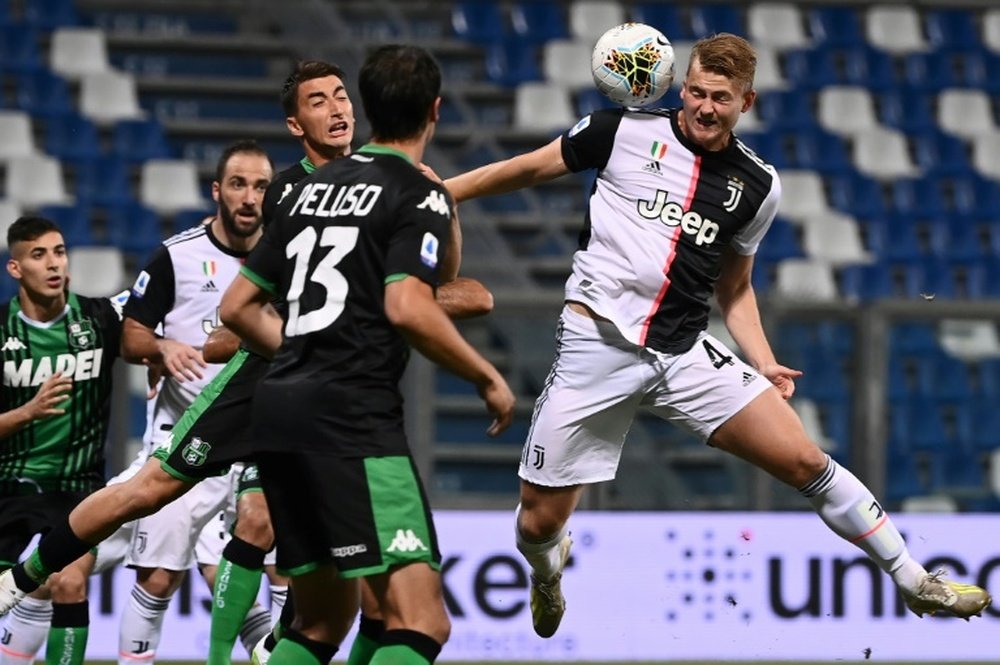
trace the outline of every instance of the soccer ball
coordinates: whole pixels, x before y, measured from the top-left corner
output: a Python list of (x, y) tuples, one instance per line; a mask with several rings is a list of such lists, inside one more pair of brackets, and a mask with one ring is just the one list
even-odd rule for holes
[(597, 89), (614, 102), (625, 106), (640, 107), (654, 103), (662, 97), (672, 84), (675, 71), (675, 54), (669, 40), (658, 30), (648, 25), (639, 23), (626, 23), (612, 28), (603, 34), (597, 42), (592, 53), (592, 72)]

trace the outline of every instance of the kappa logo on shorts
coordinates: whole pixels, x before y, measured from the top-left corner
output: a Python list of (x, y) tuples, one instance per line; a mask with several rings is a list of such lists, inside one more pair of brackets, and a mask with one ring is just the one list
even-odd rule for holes
[(212, 446), (198, 437), (194, 437), (182, 450), (182, 459), (191, 466), (197, 467), (202, 465), (206, 462), (208, 454)]
[(415, 534), (412, 529), (398, 529), (393, 540), (387, 550), (387, 552), (413, 552), (418, 550), (427, 551), (428, 549), (422, 541)]
[[(344, 558), (367, 552), (367, 547), (364, 543), (352, 545), (330, 548), (331, 555), (335, 558)], [(397, 533), (397, 538), (398, 538), (401, 531)], [(418, 538), (416, 542), (420, 542)]]
[(758, 375), (754, 373), (744, 371), (742, 374), (742, 386), (746, 387), (756, 379)]

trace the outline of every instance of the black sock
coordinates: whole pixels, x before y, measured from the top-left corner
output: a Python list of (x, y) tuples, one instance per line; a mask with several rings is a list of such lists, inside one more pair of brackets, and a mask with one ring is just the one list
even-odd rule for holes
[(328, 663), (332, 660), (338, 649), (338, 645), (334, 645), (313, 640), (299, 632), (289, 628), (282, 633), (282, 639), (287, 639), (300, 645), (307, 650), (321, 663)]
[(72, 530), (67, 520), (55, 527), (41, 539), (37, 548), (39, 559), (46, 570), (46, 574), (59, 571), (89, 552), (97, 544), (84, 542)]
[(379, 642), (380, 646), (401, 645), (407, 646), (425, 658), (428, 662), (434, 663), (443, 646), (426, 634), (406, 629), (393, 629), (384, 632)]
[(382, 620), (369, 617), (362, 613), (360, 617), (359, 633), (375, 642), (379, 642), (385, 630), (385, 624)]
[(222, 554), (225, 559), (244, 568), (251, 570), (263, 569), (264, 561), (267, 552), (248, 542), (241, 539), (234, 535), (224, 549)]

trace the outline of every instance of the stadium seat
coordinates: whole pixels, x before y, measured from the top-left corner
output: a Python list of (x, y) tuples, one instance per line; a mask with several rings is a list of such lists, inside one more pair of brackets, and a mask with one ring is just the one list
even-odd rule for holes
[(4, 21), (0, 21), (0, 69), (15, 73), (26, 73), (34, 71), (43, 66), (38, 46), (39, 37), (37, 29), (20, 23), (11, 23)]
[(142, 164), (139, 186), (139, 202), (161, 214), (172, 214), (180, 209), (207, 208), (200, 190), (196, 165), (192, 161), (182, 160), (167, 160), (150, 160)]
[(985, 177), (1000, 181), (1000, 143), (1000, 129), (983, 133), (972, 141), (972, 165), (977, 173)]
[(126, 274), (124, 256), (118, 248), (107, 246), (77, 246), (68, 248), (69, 269), (72, 279), (73, 291), (82, 295), (93, 297), (109, 296), (119, 292), (128, 286), (128, 275)]
[(906, 53), (927, 51), (928, 45), (923, 34), (919, 12), (913, 5), (875, 5), (868, 8), (865, 18), (865, 29), (867, 40), (871, 45), (897, 55)]
[(107, 221), (108, 239), (110, 243), (127, 253), (133, 254), (140, 261), (144, 260), (164, 241), (164, 235), (161, 229), (160, 219), (156, 212), (137, 203), (133, 202), (109, 208), (107, 212)]
[(770, 262), (791, 258), (801, 258), (805, 256), (800, 245), (799, 236), (795, 226), (783, 219), (777, 217), (772, 223), (759, 247), (756, 257), (762, 260)]
[(552, 2), (531, 0), (522, 0), (510, 6), (510, 16), (513, 32), (522, 43), (540, 45), (550, 40), (557, 39), (567, 39), (569, 35), (566, 21), (561, 4)]
[(828, 437), (824, 429), (819, 407), (816, 402), (811, 399), (803, 397), (796, 397), (789, 402), (799, 418), (808, 437), (816, 443), (824, 451), (831, 452), (837, 447), (836, 442)]
[(74, 109), (67, 84), (62, 78), (55, 75), (45, 68), (30, 68), (16, 74), (16, 106), (35, 117), (47, 117), (64, 114)]
[(897, 296), (892, 272), (886, 264), (879, 263), (870, 265), (849, 265), (842, 268), (838, 271), (837, 280), (839, 291), (846, 300), (855, 303), (867, 303), (886, 298), (891, 298)]
[(862, 132), (868, 132), (879, 127), (876, 117), (874, 102), (871, 94), (867, 89), (857, 86), (828, 86), (819, 91), (817, 112), (819, 123), (822, 128), (841, 136), (852, 137)]
[(871, 255), (865, 250), (857, 224), (854, 220), (835, 213), (831, 215), (812, 218), (803, 227), (803, 248), (807, 257), (826, 262), (835, 267), (848, 264), (869, 263), (872, 259)]
[(518, 129), (545, 133), (564, 130), (572, 126), (576, 121), (569, 94), (563, 87), (550, 83), (542, 82), (538, 83), (525, 83), (518, 86), (515, 91), (514, 110), (514, 126)]
[(988, 320), (958, 319), (944, 319), (939, 326), (939, 338), (941, 346), (951, 355), (966, 361), (978, 361), (988, 358), (1000, 357), (1000, 339), (995, 322)]
[(747, 37), (756, 45), (766, 45), (781, 50), (807, 47), (811, 41), (805, 31), (804, 23), (799, 6), (791, 3), (769, 2), (756, 2), (747, 9)]
[(504, 38), (506, 31), (506, 22), (504, 14), (499, 4), (492, 0), (464, 0), (455, 4), (452, 10), (452, 28), (457, 36), (468, 41), (486, 45), (496, 43)]
[[(778, 51), (773, 47), (766, 45), (755, 46), (757, 53), (757, 66), (754, 78), (754, 88), (760, 93), (766, 93), (776, 90), (784, 90), (789, 87), (781, 68)], [(676, 76), (682, 78), (685, 72), (679, 69)]]
[(61, 163), (53, 157), (40, 155), (12, 158), (7, 164), (5, 190), (7, 198), (29, 208), (52, 204), (61, 204), (70, 201), (66, 190)]
[(574, 108), (578, 117), (582, 117), (589, 114), (595, 110), (613, 108), (616, 106), (611, 100), (597, 90), (592, 88), (588, 88), (577, 92), (574, 96)]
[(982, 90), (960, 89), (945, 89), (938, 96), (938, 121), (941, 128), (947, 132), (969, 141), (978, 141), (984, 133), (997, 132), (998, 128), (994, 118), (989, 97)]
[(775, 284), (771, 292), (784, 299), (799, 301), (834, 301), (838, 299), (838, 292), (832, 269), (827, 263), (810, 259), (787, 259), (777, 264)]
[(110, 71), (102, 73), (90, 73), (81, 78), (80, 107), (81, 113), (100, 125), (110, 125), (121, 120), (142, 118), (144, 114), (139, 105), (137, 88), (135, 78), (131, 74), (117, 71)]
[(111, 144), (111, 152), (121, 158), (131, 163), (137, 163), (153, 159), (169, 158), (174, 156), (167, 140), (163, 126), (158, 120), (151, 118), (145, 119), (120, 120), (115, 123), (112, 129)]
[(84, 75), (109, 72), (110, 68), (104, 31), (96, 28), (61, 27), (52, 32), (49, 53), (49, 63), (53, 72), (70, 80), (80, 80)]
[(782, 184), (782, 196), (779, 206), (780, 214), (794, 223), (804, 225), (809, 223), (812, 217), (829, 214), (831, 210), (827, 202), (823, 182), (819, 174), (813, 171), (793, 171), (779, 172)]
[(869, 178), (861, 176), (852, 170), (849, 172), (831, 175), (823, 179), (828, 187), (829, 199), (829, 205), (834, 209), (851, 215), (860, 220), (876, 219), (885, 216), (887, 209), (882, 189), (878, 182)]
[(966, 9), (944, 9), (936, 8), (925, 11), (926, 32), (931, 45), (934, 49), (977, 48), (981, 45), (974, 12)]
[(744, 16), (744, 10), (740, 7), (727, 4), (695, 3), (690, 7), (690, 15), (692, 31), (696, 38), (703, 38), (713, 34), (726, 32), (741, 35), (747, 35)]
[(488, 78), (492, 81), (501, 85), (513, 87), (521, 83), (542, 80), (542, 76), (539, 61), (539, 49), (533, 45), (521, 43), (515, 40), (505, 40), (488, 46), (485, 55), (485, 65)]
[(928, 176), (938, 178), (956, 176), (963, 176), (969, 173), (972, 167), (970, 163), (968, 148), (964, 142), (952, 136), (947, 135), (940, 131), (929, 130), (922, 133), (911, 135), (910, 139), (912, 143), (915, 166)]
[[(49, 205), (41, 206), (38, 210), (39, 215), (56, 223), (60, 228), (67, 246), (72, 247), (91, 245), (95, 243), (95, 235), (91, 223), (91, 216), (92, 212), (89, 206), (78, 202), (72, 205)], [(74, 279), (74, 291), (76, 285)]]
[(77, 200), (89, 204), (105, 207), (117, 207), (134, 202), (128, 163), (117, 155), (103, 155), (98, 153), (66, 160), (65, 164), (71, 173)]
[(896, 131), (879, 127), (858, 133), (853, 136), (853, 160), (856, 168), (862, 173), (880, 180), (889, 180), (915, 176), (920, 173), (912, 161), (905, 135)]
[(947, 208), (937, 180), (932, 178), (902, 178), (888, 183), (889, 200), (893, 210), (899, 218), (906, 218), (912, 223), (924, 220), (941, 218), (947, 214)]
[(844, 5), (831, 5), (827, 6), (811, 7), (807, 10), (807, 19), (812, 37), (820, 47), (845, 47), (849, 49), (855, 49), (864, 46), (866, 42), (858, 9), (852, 6)]
[(625, 8), (615, 0), (573, 0), (569, 6), (569, 30), (571, 38), (587, 42), (592, 46), (606, 31), (615, 26), (625, 23), (626, 19)]
[(942, 350), (937, 338), (935, 327), (931, 324), (923, 321), (910, 321), (897, 323), (890, 328), (889, 333), (890, 352), (894, 354), (929, 355), (939, 355)]
[(0, 198), (0, 251), (6, 251), (7, 247), (7, 229), (14, 221), (22, 215), (22, 208), (17, 202)]
[(672, 43), (678, 41), (691, 41), (694, 37), (688, 22), (684, 17), (680, 8), (676, 5), (657, 2), (639, 2), (632, 5), (631, 20), (653, 26), (660, 30)]
[(64, 160), (85, 158), (101, 155), (101, 142), (97, 128), (90, 120), (77, 113), (73, 112), (63, 115), (50, 117), (45, 124), (45, 150), (48, 154)]
[(928, 52), (930, 53), (914, 53), (906, 55), (902, 60), (903, 84), (910, 89), (935, 93), (947, 88), (958, 88), (966, 85), (961, 72), (956, 66), (957, 58), (953, 58), (950, 53)]
[(26, 112), (13, 110), (0, 110), (0, 162), (13, 158), (34, 155), (37, 151), (35, 145), (31, 119)]
[(29, 25), (42, 30), (49, 31), (66, 26), (73, 26), (79, 24), (79, 18), (73, 0), (33, 0), (25, 3), (22, 19)]
[(591, 66), (591, 55), (594, 45), (587, 42), (576, 40), (552, 40), (544, 45), (542, 55), (542, 71), (544, 76), (548, 81), (563, 86), (571, 91), (592, 87), (594, 83), (593, 74)]
[(1000, 54), (1000, 8), (993, 8), (985, 11), (982, 17), (982, 44), (994, 53)]
[(792, 151), (796, 168), (807, 170), (814, 170), (825, 176), (847, 173), (853, 170), (853, 165), (847, 147), (847, 142), (839, 136), (820, 130), (796, 132), (791, 135)]
[(866, 45), (835, 52), (835, 58), (842, 60), (842, 79), (844, 84), (848, 85), (865, 87), (876, 93), (898, 89), (900, 81), (893, 56)]

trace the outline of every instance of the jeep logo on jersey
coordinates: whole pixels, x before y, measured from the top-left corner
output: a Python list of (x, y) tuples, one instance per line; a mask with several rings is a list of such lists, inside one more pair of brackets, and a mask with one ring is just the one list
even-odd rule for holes
[(53, 367), (53, 357), (46, 356), (39, 359), (27, 358), (20, 361), (5, 361), (3, 367), (3, 384), (8, 387), (32, 387), (40, 385), (47, 379), (57, 372), (72, 378), (74, 382), (98, 378), (101, 372), (102, 349), (91, 349), (72, 354), (61, 354), (54, 356), (55, 362)]
[(208, 453), (211, 449), (211, 445), (205, 442), (198, 437), (194, 437), (182, 450), (182, 459), (189, 465), (195, 467), (201, 466), (206, 462)]
[(428, 209), (439, 214), (446, 216), (450, 216), (448, 203), (443, 193), (436, 191), (431, 191), (428, 195), (417, 207), (417, 209)]
[(331, 183), (316, 182), (305, 185), (288, 215), (298, 214), (329, 218), (352, 215), (358, 217), (368, 215), (381, 194), (382, 186), (362, 183), (342, 187)]
[(68, 326), (69, 343), (72, 348), (82, 350), (93, 346), (96, 340), (96, 336), (92, 324), (90, 320), (72, 321)]
[(712, 243), (717, 236), (720, 228), (716, 223), (704, 217), (699, 213), (693, 210), (685, 211), (679, 203), (667, 201), (668, 192), (657, 189), (655, 201), (649, 201), (641, 200), (637, 202), (637, 212), (645, 219), (658, 219), (668, 227), (680, 226), (683, 233), (694, 237), (695, 244), (699, 246)]

